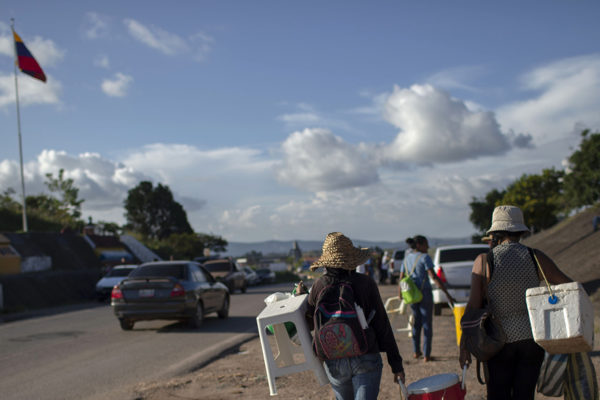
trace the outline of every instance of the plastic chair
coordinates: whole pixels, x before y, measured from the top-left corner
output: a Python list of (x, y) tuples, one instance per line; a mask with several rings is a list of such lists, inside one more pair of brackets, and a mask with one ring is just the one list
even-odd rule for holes
[[(398, 315), (405, 314), (408, 307), (400, 297), (396, 296), (387, 299), (384, 305), (385, 309), (387, 313), (391, 323), (395, 320)], [(407, 325), (406, 328), (401, 328), (395, 329), (399, 332), (408, 332), (408, 337), (412, 337), (412, 330), (414, 323), (414, 317), (411, 313), (408, 317)]]
[[(321, 361), (314, 355), (312, 347), (312, 337), (305, 319), (305, 314), (308, 295), (294, 296), (269, 304), (257, 317), (257, 323), (271, 397), (277, 394), (275, 382), (275, 378), (281, 376), (312, 369), (321, 386), (329, 383)], [(296, 327), (300, 348), (304, 356), (304, 362), (294, 363), (293, 355), (297, 346), (291, 341), (284, 324), (286, 322), (293, 322)], [(267, 325), (272, 325), (276, 344), (278, 349), (278, 354), (274, 355), (266, 334)]]

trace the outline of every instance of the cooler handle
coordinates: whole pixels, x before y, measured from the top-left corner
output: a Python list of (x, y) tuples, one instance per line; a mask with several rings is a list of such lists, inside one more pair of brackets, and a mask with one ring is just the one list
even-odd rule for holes
[(399, 385), (401, 398), (405, 400), (408, 400), (408, 396), (409, 396), (407, 389), (403, 382), (402, 383), (401, 379), (398, 379), (398, 383)]

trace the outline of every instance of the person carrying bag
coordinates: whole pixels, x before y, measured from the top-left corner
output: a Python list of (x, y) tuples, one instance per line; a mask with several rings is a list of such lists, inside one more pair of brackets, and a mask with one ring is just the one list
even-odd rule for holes
[[(504, 346), (487, 361), (488, 378), (486, 382), (488, 400), (534, 399), (536, 385), (545, 351), (534, 341), (525, 296), (527, 289), (539, 286), (540, 280), (536, 266), (528, 248), (519, 242), (522, 235), (530, 231), (524, 223), (522, 211), (518, 207), (507, 205), (495, 207), (492, 217), (492, 225), (486, 234), (492, 234), (492, 248), (489, 260), (485, 254), (478, 256), (473, 265), (470, 296), (465, 312), (467, 316), (470, 310), (484, 308), (484, 299), (487, 299), (489, 310), (499, 322), (506, 337)], [(539, 251), (535, 250), (548, 281), (553, 284), (571, 282), (570, 278), (563, 274), (549, 257)], [(471, 355), (464, 341), (461, 341), (459, 362), (461, 367), (471, 362)]]
[[(432, 361), (431, 354), (431, 348), (433, 333), (433, 295), (430, 280), (434, 282), (446, 295), (450, 304), (453, 305), (456, 301), (448, 292), (444, 284), (434, 272), (434, 267), (433, 262), (427, 252), (429, 248), (428, 241), (424, 236), (419, 235), (414, 237), (416, 251), (405, 256), (404, 267), (400, 274), (399, 297), (404, 298), (402, 283), (405, 279), (405, 275), (408, 271), (408, 266), (412, 267), (411, 274), (407, 277), (411, 279), (414, 286), (415, 298), (408, 298), (411, 300), (418, 300), (418, 290), (421, 294), (421, 299), (414, 303), (410, 304), (414, 318), (414, 323), (412, 329), (412, 335), (414, 354), (414, 358), (418, 360), (424, 353), (424, 362)], [(424, 336), (423, 351), (421, 351), (421, 330), (423, 330)]]

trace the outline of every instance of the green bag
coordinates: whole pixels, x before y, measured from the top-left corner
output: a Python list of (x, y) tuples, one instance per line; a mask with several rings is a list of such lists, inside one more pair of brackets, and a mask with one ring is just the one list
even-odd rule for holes
[[(407, 304), (413, 304), (421, 302), (423, 297), (422, 292), (416, 285), (412, 279), (411, 276), (414, 272), (420, 258), (422, 254), (419, 254), (415, 261), (413, 268), (410, 274), (401, 279), (399, 284), (403, 301)], [(404, 268), (406, 272), (406, 259), (404, 262)]]

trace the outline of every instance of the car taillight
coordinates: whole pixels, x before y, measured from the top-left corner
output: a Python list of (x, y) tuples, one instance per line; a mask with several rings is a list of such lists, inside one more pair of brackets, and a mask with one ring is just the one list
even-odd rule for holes
[(185, 290), (181, 284), (177, 283), (173, 288), (170, 294), (170, 297), (178, 297), (185, 296)]
[(112, 290), (111, 295), (111, 299), (122, 299), (123, 297), (123, 296), (122, 292), (118, 286), (119, 285), (115, 285)]
[(438, 267), (437, 275), (440, 280), (444, 283), (447, 283), (447, 280), (444, 272), (441, 266)]

